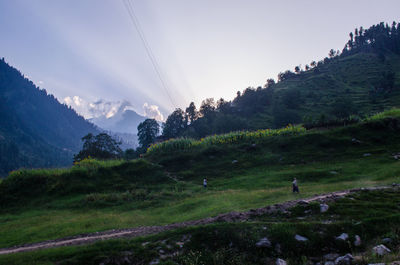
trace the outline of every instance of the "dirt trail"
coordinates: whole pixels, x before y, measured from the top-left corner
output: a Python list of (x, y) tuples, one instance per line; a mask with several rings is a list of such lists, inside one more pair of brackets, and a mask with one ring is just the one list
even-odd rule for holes
[(131, 238), (141, 236), (158, 233), (178, 228), (191, 226), (202, 225), (219, 222), (229, 222), (244, 221), (254, 217), (280, 212), (284, 212), (288, 209), (298, 204), (306, 204), (315, 201), (326, 202), (333, 201), (352, 193), (364, 190), (374, 190), (391, 188), (388, 186), (381, 186), (379, 187), (363, 188), (341, 191), (318, 195), (309, 198), (285, 202), (261, 208), (251, 210), (244, 212), (231, 212), (212, 217), (161, 226), (148, 226), (117, 230), (112, 230), (87, 234), (78, 235), (73, 237), (64, 238), (29, 244), (7, 248), (0, 249), (0, 255), (21, 252), (32, 251), (40, 249), (57, 247), (62, 246), (87, 244), (95, 241), (127, 237)]

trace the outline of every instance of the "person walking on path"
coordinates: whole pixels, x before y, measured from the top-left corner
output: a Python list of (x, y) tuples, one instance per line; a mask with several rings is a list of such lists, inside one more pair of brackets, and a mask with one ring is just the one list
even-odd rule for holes
[(298, 194), (299, 192), (299, 190), (297, 180), (295, 177), (292, 183), (293, 193), (297, 192)]
[(203, 184), (204, 188), (207, 188), (207, 178), (204, 178), (203, 180)]

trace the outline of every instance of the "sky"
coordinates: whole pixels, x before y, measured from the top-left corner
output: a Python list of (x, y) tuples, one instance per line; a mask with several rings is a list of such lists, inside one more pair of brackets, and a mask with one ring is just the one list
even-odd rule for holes
[[(109, 115), (116, 106), (126, 105), (140, 114), (164, 120), (175, 108), (186, 108), (192, 100), (199, 107), (203, 99), (210, 98), (232, 100), (238, 91), (264, 85), (267, 78), (275, 78), (279, 72), (323, 59), (331, 48), (341, 50), (348, 39), (348, 33), (361, 26), (367, 28), (382, 21), (387, 22), (400, 21), (400, 0), (348, 0), (344, 1), (304, 0), (151, 0), (0, 0), (0, 56), (39, 86), (57, 97), (59, 101), (70, 105), (87, 118), (103, 114)], [(125, 5), (127, 1), (131, 3), (157, 68), (155, 69)]]

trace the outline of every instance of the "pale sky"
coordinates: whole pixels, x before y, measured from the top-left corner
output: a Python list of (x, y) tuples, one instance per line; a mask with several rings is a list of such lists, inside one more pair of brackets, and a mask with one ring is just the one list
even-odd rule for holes
[(313, 60), (323, 59), (331, 48), (341, 50), (348, 39), (348, 33), (361, 25), (365, 28), (382, 21), (387, 22), (400, 21), (400, 0), (349, 0), (343, 1), (305, 0), (301, 1), (235, 0), (132, 0), (137, 15), (148, 43), (159, 65), (160, 72), (168, 87), (174, 103), (172, 103), (156, 74), (137, 32), (132, 23), (122, 0), (0, 0), (0, 56), (27, 76), (40, 87), (55, 95), (60, 101), (76, 96), (88, 103), (100, 100), (115, 102), (129, 101), (139, 114), (146, 112), (143, 106), (158, 106), (165, 118), (176, 107), (186, 108), (192, 100), (198, 107), (203, 99), (211, 97), (232, 100), (238, 90), (251, 86), (256, 87), (264, 84), (267, 78), (276, 78), (278, 73), (288, 69), (293, 70), (295, 66), (308, 64)]

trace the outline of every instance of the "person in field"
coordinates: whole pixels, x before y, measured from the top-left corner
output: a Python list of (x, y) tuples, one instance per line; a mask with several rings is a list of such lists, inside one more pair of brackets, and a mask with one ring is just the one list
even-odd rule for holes
[(207, 188), (207, 178), (204, 178), (203, 181), (203, 187), (206, 188)]
[(294, 178), (292, 183), (293, 193), (297, 192), (298, 194), (299, 192), (299, 190), (297, 180), (298, 179)]

